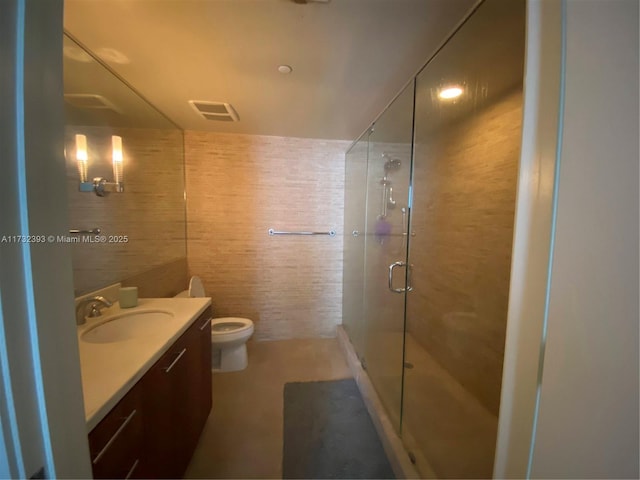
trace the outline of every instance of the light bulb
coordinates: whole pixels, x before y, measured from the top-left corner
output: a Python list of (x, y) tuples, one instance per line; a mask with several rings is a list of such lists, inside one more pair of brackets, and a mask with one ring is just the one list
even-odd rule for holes
[(114, 182), (119, 183), (123, 182), (123, 161), (122, 142), (122, 138), (119, 136), (112, 136), (112, 156), (113, 168)]
[(77, 166), (80, 179), (80, 182), (87, 182), (87, 165), (88, 159), (87, 148), (86, 135), (76, 134), (75, 137)]

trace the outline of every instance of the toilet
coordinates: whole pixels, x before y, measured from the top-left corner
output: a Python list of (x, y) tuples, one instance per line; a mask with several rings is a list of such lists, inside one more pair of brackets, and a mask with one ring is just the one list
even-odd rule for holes
[[(213, 319), (211, 323), (212, 365), (212, 371), (226, 372), (239, 371), (247, 368), (248, 362), (246, 343), (253, 333), (254, 329), (253, 323), (250, 319), (235, 317), (222, 317)], [(205, 293), (203, 285), (199, 277), (193, 276), (190, 280), (189, 289), (180, 293), (175, 297), (204, 297)]]

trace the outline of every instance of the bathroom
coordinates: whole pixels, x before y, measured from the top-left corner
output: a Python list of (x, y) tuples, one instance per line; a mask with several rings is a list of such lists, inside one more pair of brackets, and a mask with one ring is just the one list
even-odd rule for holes
[[(37, 116), (36, 99), (48, 93), (47, 75), (24, 97), (28, 159), (66, 151), (59, 161), (8, 173), (4, 193), (29, 202), (29, 232), (61, 240), (32, 248), (29, 256), (2, 241), (2, 303), (4, 324), (2, 365), (6, 365), (3, 395), (4, 440), (13, 477), (30, 477), (42, 466), (48, 477), (87, 477), (91, 471), (85, 430), (77, 326), (64, 320), (73, 306), (58, 298), (100, 293), (117, 301), (119, 287), (136, 287), (139, 304), (156, 297), (170, 301), (188, 287), (192, 276), (200, 277), (214, 317), (242, 317), (253, 322), (245, 369), (212, 373), (212, 408), (183, 476), (187, 478), (287, 478), (286, 386), (354, 379), (393, 473), (396, 478), (474, 478), (566, 475), (637, 476), (637, 411), (637, 368), (615, 363), (618, 379), (598, 371), (627, 400), (618, 410), (627, 428), (613, 414), (598, 423), (627, 446), (578, 463), (595, 443), (575, 441), (575, 456), (555, 457), (555, 436), (566, 438), (582, 417), (558, 421), (566, 394), (553, 380), (567, 378), (556, 342), (545, 346), (546, 325), (561, 325), (562, 292), (547, 285), (552, 251), (567, 260), (571, 249), (557, 253), (556, 247), (583, 244), (560, 227), (566, 219), (554, 193), (555, 158), (540, 153), (557, 150), (562, 134), (557, 105), (581, 105), (580, 98), (563, 97), (562, 60), (579, 58), (588, 23), (577, 3), (474, 1), (443, 2), (379, 0), (365, 5), (355, 0), (293, 2), (288, 0), (188, 2), (181, 8), (170, 2), (65, 1), (44, 5), (15, 0), (16, 25), (4, 31), (29, 32), (22, 66), (57, 70), (65, 85), (54, 117)], [(615, 297), (619, 323), (603, 335), (607, 344), (637, 357), (637, 330), (628, 296)], [(632, 2), (623, 2), (593, 23), (607, 33), (633, 10)], [(1, 234), (24, 231), (24, 217), (12, 214), (7, 201)], [(619, 282), (637, 286), (637, 273), (614, 261), (611, 268)], [(606, 191), (612, 207), (638, 197), (629, 187)], [(183, 56), (196, 80), (186, 82), (171, 59)], [(313, 42), (326, 42), (329, 24), (336, 44), (311, 55)], [(33, 284), (30, 290), (6, 277), (16, 270)], [(201, 44), (223, 44), (213, 63)], [(29, 318), (24, 328), (6, 321), (11, 315)], [(104, 177), (105, 196), (96, 195), (95, 177)], [(447, 99), (444, 86), (460, 88), (460, 97)], [(628, 232), (639, 215), (624, 210)], [(543, 356), (548, 390), (539, 390)], [(104, 234), (105, 244), (75, 240)], [(626, 179), (634, 173), (621, 167), (615, 171)], [(293, 38), (299, 39), (298, 48), (283, 49)], [(622, 32), (637, 32), (637, 26), (625, 23)], [(622, 131), (618, 149), (630, 144)], [(552, 271), (560, 281), (569, 269)], [(46, 55), (55, 45), (64, 55)], [(25, 174), (30, 186), (19, 195)], [(606, 48), (619, 49), (618, 36)], [(57, 124), (49, 138), (45, 125)], [(603, 403), (594, 393), (591, 406)], [(548, 240), (557, 231), (557, 245)]]

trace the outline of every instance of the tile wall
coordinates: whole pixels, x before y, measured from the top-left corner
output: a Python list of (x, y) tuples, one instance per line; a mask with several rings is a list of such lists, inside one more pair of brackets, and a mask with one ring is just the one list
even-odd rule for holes
[[(256, 328), (254, 340), (271, 340), (335, 336), (336, 325), (341, 322), (344, 183), (344, 153), (351, 142), (189, 131), (185, 135), (187, 202), (188, 273), (202, 277), (207, 294), (213, 298), (214, 316), (237, 316), (253, 319)], [(269, 228), (280, 230), (327, 231), (335, 228), (337, 236), (268, 236)]]
[[(185, 211), (184, 202), (183, 140), (181, 130), (94, 127), (68, 127), (65, 136), (65, 149), (67, 153), (67, 186), (69, 206), (69, 229), (82, 229), (100, 228), (106, 237), (118, 236), (118, 242), (92, 243), (84, 242), (72, 244), (74, 283), (76, 296), (132, 277), (147, 296), (169, 296), (183, 282), (186, 275)], [(124, 163), (124, 193), (111, 193), (101, 198), (92, 193), (79, 192), (77, 163), (75, 159), (75, 134), (86, 134), (89, 158), (88, 172), (89, 180), (98, 175), (113, 180), (111, 157), (111, 135), (122, 136)], [(159, 273), (166, 280), (154, 282)], [(140, 277), (142, 273), (150, 271), (155, 273)]]
[(443, 367), (493, 414), (498, 416), (507, 314), (512, 243), (521, 130), (522, 90), (518, 89), (460, 121), (442, 126), (425, 137), (416, 145), (416, 159), (414, 169), (414, 207), (412, 211), (412, 227), (416, 234), (411, 240), (410, 257), (414, 266), (412, 275), (414, 291), (409, 294), (407, 302), (407, 330), (429, 353)]

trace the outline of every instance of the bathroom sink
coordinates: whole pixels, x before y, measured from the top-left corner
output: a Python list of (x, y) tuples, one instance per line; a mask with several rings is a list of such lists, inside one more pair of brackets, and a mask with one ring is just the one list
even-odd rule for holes
[(118, 314), (108, 318), (103, 322), (89, 329), (80, 335), (82, 340), (91, 343), (109, 343), (120, 342), (137, 338), (154, 336), (158, 328), (169, 323), (173, 320), (174, 316), (172, 312), (163, 310), (140, 310), (136, 311)]

